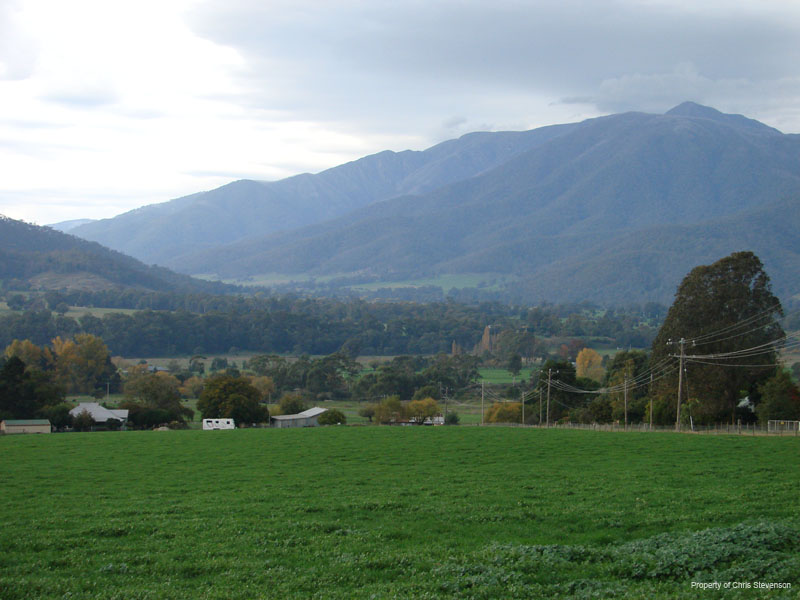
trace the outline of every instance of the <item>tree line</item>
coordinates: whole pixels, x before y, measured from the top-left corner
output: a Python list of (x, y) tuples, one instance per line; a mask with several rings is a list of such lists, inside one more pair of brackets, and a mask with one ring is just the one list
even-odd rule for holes
[[(215, 343), (224, 350), (246, 324), (265, 346), (299, 354), (291, 359), (275, 352), (256, 355), (242, 365), (245, 375), (219, 357), (211, 364), (217, 375), (202, 380), (198, 361), (192, 360), (188, 370), (166, 374), (134, 366), (125, 375), (124, 391), (134, 423), (142, 426), (165, 419), (180, 423), (191, 417), (180, 402), (184, 397), (201, 397), (198, 407), (204, 416), (231, 416), (253, 423), (265, 417), (263, 404), (295, 398), (299, 402), (352, 399), (373, 405), (373, 411), (388, 401), (392, 406), (382, 414), (401, 414), (395, 402), (440, 401), (443, 395), (474, 394), (479, 364), (502, 361), (511, 372), (520, 373), (523, 357), (545, 359), (529, 380), (501, 391), (508, 400), (524, 398), (526, 423), (541, 421), (539, 406), (547, 379), (548, 421), (671, 423), (678, 419), (702, 425), (707, 423), (800, 418), (800, 393), (790, 373), (780, 366), (780, 349), (788, 339), (781, 324), (784, 311), (757, 256), (742, 251), (711, 265), (695, 268), (682, 282), (649, 351), (619, 351), (606, 361), (575, 337), (553, 352), (530, 329), (550, 333), (588, 324), (601, 329), (618, 325), (631, 315), (606, 311), (560, 312), (556, 307), (518, 308), (494, 304), (472, 307), (450, 303), (430, 305), (398, 305), (271, 298), (269, 308), (257, 303), (231, 313), (141, 312), (74, 319), (44, 311), (26, 311), (11, 318), (24, 320), (41, 338), (10, 340), (0, 374), (0, 417), (27, 416), (61, 404), (66, 393), (101, 393), (121, 387), (120, 376), (110, 359), (111, 348), (130, 343), (134, 354), (152, 355), (169, 333), (173, 352), (181, 343), (195, 350), (208, 341), (209, 327), (220, 336)], [(388, 361), (370, 363), (368, 370), (354, 360), (372, 335), (397, 348), (416, 348)], [(523, 404), (511, 401), (490, 408), (489, 419), (520, 420)], [(308, 345), (320, 358), (296, 351)], [(59, 327), (81, 329), (61, 337)], [(51, 334), (48, 344), (36, 341)]]
[[(524, 331), (537, 336), (584, 336), (605, 337), (610, 344), (641, 347), (650, 344), (657, 331), (657, 321), (641, 312), (605, 310), (587, 306), (546, 306), (533, 308), (491, 303), (472, 306), (450, 302), (423, 304), (301, 298), (209, 297), (201, 312), (185, 310), (141, 310), (131, 314), (113, 312), (100, 317), (88, 313), (76, 318), (65, 314), (75, 299), (74, 294), (52, 293), (39, 296), (33, 295), (23, 301), (31, 303), (27, 309), (0, 318), (0, 344), (7, 345), (14, 339), (29, 339), (41, 345), (58, 336), (65, 338), (84, 333), (101, 337), (116, 356), (166, 356), (229, 352), (232, 348), (259, 352), (325, 355), (341, 350), (351, 355), (433, 354), (452, 351), (454, 344), (466, 352), (473, 351), (488, 325), (500, 332)], [(545, 355), (546, 349), (528, 345), (524, 356)], [(19, 306), (19, 295), (7, 294), (13, 306)]]

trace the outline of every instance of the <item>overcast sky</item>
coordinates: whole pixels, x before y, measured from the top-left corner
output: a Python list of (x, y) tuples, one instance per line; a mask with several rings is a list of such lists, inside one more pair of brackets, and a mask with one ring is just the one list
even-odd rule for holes
[(421, 149), (471, 131), (525, 129), (629, 110), (663, 112), (687, 99), (756, 118), (787, 133), (800, 133), (800, 3), (795, 0), (596, 0), (488, 1), (379, 0), (0, 0), (0, 214), (41, 224), (71, 219), (109, 217), (134, 208), (217, 187), (239, 178), (274, 180), (302, 172), (316, 172), (380, 150)]

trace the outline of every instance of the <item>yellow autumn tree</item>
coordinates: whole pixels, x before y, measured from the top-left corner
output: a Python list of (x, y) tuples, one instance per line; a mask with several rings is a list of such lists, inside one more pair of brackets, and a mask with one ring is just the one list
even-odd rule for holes
[(375, 421), (384, 424), (399, 420), (405, 419), (407, 406), (403, 404), (398, 396), (389, 396), (381, 401), (379, 404), (375, 405), (374, 416)]
[(440, 414), (439, 406), (435, 399), (428, 397), (423, 399), (413, 400), (408, 404), (407, 411), (408, 415), (422, 421), (427, 418), (432, 418)]
[(10, 345), (6, 347), (4, 354), (6, 358), (17, 357), (25, 363), (27, 369), (42, 369), (48, 366), (52, 359), (52, 353), (46, 348), (41, 348), (36, 345), (29, 339), (22, 340), (14, 339)]
[(112, 376), (116, 369), (111, 362), (107, 347), (101, 338), (88, 334), (78, 334), (71, 340), (62, 340), (59, 336), (52, 340), (53, 350), (55, 356), (56, 374), (58, 381), (64, 385), (70, 393), (91, 393), (97, 389), (105, 386), (106, 381)]
[(576, 360), (576, 376), (590, 379), (601, 382), (605, 376), (605, 371), (602, 365), (602, 358), (598, 352), (590, 348), (583, 348), (578, 354)]
[(486, 412), (485, 417), (486, 421), (492, 423), (520, 423), (522, 418), (522, 404), (519, 402), (499, 402), (493, 404)]
[(193, 376), (185, 380), (179, 390), (181, 394), (184, 398), (199, 398), (204, 388), (204, 381), (201, 377)]
[(268, 376), (250, 376), (249, 378), (252, 386), (258, 390), (261, 395), (261, 402), (269, 401), (276, 390), (276, 387), (273, 378)]

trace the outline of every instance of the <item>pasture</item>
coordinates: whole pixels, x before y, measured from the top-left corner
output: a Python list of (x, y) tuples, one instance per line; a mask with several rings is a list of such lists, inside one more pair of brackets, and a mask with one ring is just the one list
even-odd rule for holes
[(702, 591), (703, 598), (795, 598), (800, 582), (800, 440), (793, 437), (702, 436), (661, 433), (619, 433), (491, 427), (399, 428), (385, 427), (332, 427), (316, 429), (91, 433), (0, 437), (0, 466), (4, 480), (0, 505), (0, 595), (4, 600), (30, 598), (475, 598), (695, 598), (701, 595), (690, 583), (720, 581), (792, 583), (794, 590)]

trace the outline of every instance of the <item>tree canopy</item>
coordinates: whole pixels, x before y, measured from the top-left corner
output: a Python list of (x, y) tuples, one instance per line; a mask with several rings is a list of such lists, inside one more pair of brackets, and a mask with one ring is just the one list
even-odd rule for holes
[(257, 423), (269, 420), (269, 412), (266, 407), (260, 404), (261, 394), (250, 382), (247, 378), (224, 373), (210, 377), (207, 381), (197, 405), (203, 418), (234, 418), (237, 423)]
[[(745, 396), (758, 400), (758, 386), (773, 375), (778, 356), (778, 347), (772, 343), (784, 338), (784, 332), (778, 320), (783, 314), (781, 303), (772, 293), (769, 279), (759, 258), (751, 252), (737, 252), (710, 265), (696, 267), (684, 279), (677, 290), (675, 299), (653, 343), (651, 364), (656, 365), (679, 354), (682, 339), (687, 358), (685, 371), (684, 402), (689, 398), (694, 422), (735, 421), (737, 406)], [(660, 414), (662, 422), (676, 415), (678, 373), (676, 369), (672, 374), (662, 379), (659, 388)]]

